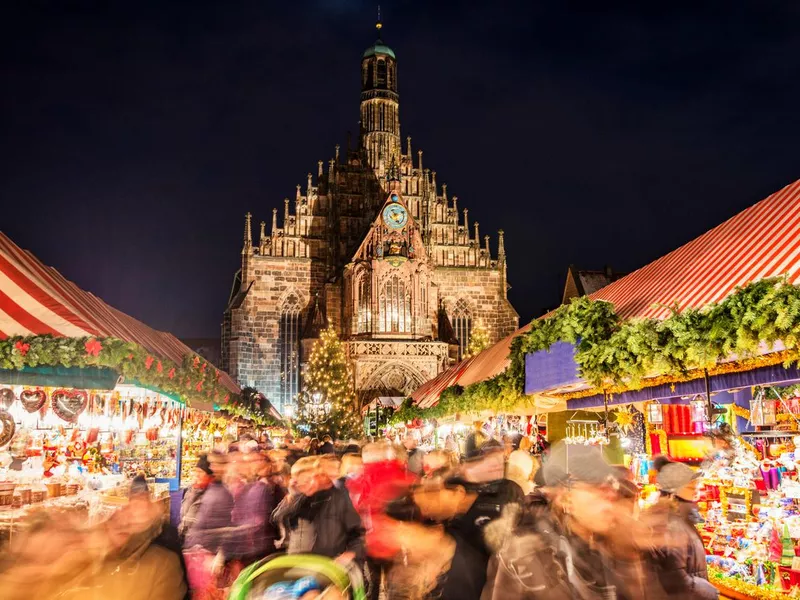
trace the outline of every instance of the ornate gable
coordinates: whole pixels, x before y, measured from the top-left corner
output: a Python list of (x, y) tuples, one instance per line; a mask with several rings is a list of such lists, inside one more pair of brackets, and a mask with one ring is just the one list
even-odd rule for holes
[(392, 191), (388, 196), (374, 220), (367, 235), (352, 258), (352, 262), (369, 261), (374, 260), (385, 261), (393, 266), (398, 266), (407, 261), (413, 261), (427, 263), (428, 259), (419, 226), (406, 205), (400, 193)]

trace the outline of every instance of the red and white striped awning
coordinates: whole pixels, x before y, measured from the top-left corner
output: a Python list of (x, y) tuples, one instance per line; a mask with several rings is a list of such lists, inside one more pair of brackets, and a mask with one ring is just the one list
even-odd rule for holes
[[(181, 364), (185, 356), (195, 354), (192, 350), (170, 333), (157, 331), (108, 305), (100, 299), (78, 287), (54, 269), (46, 266), (29, 252), (22, 249), (0, 231), (0, 340), (12, 336), (43, 335), (47, 334), (59, 337), (112, 337), (135, 343), (157, 356)], [(227, 373), (220, 371), (220, 381), (230, 392), (238, 394), (240, 389)]]
[(765, 278), (786, 275), (792, 284), (800, 282), (800, 179), (733, 217), (683, 246), (603, 288), (590, 296), (593, 300), (604, 300), (613, 303), (617, 314), (624, 319), (639, 318), (663, 319), (671, 315), (670, 306), (677, 304), (680, 309), (699, 308), (721, 301), (738, 287)]

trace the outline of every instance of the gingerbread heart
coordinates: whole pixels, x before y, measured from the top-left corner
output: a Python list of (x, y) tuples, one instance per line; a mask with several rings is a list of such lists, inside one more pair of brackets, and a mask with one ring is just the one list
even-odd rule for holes
[(78, 417), (88, 406), (88, 396), (86, 392), (81, 390), (67, 389), (60, 389), (53, 392), (51, 396), (51, 406), (55, 414), (62, 419), (73, 424), (77, 421)]
[(16, 396), (11, 388), (2, 388), (0, 391), (0, 408), (7, 409), (11, 407), (16, 399)]
[(34, 413), (40, 410), (45, 404), (47, 400), (47, 396), (45, 391), (41, 389), (27, 389), (27, 388), (21, 392), (19, 398), (25, 410), (29, 413)]
[(10, 442), (14, 435), (16, 426), (13, 418), (6, 410), (0, 410), (0, 447), (4, 446)]

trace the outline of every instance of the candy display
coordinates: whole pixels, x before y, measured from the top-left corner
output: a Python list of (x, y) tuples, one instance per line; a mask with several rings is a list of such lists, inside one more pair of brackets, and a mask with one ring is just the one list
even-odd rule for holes
[(786, 598), (788, 592), (800, 596), (800, 490), (795, 467), (795, 449), (793, 444), (783, 444), (780, 455), (760, 460), (753, 450), (753, 445), (741, 437), (715, 441), (715, 448), (703, 468), (702, 493), (703, 499), (699, 504), (706, 520), (699, 528), (706, 547), (712, 580), (741, 595), (753, 598)]

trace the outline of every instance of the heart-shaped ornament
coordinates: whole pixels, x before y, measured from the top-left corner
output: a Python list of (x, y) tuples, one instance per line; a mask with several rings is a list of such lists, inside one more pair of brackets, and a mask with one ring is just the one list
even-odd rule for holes
[(7, 409), (11, 407), (17, 398), (14, 392), (11, 388), (2, 388), (0, 391), (0, 408)]
[(10, 442), (14, 435), (16, 426), (12, 417), (6, 410), (0, 410), (0, 447), (4, 446)]
[(86, 392), (81, 390), (67, 389), (60, 389), (53, 392), (51, 396), (51, 405), (54, 413), (60, 418), (68, 422), (73, 423), (77, 422), (78, 416), (88, 407), (88, 396)]
[(41, 389), (27, 389), (27, 388), (20, 393), (20, 400), (25, 410), (29, 413), (34, 413), (40, 410), (45, 404), (47, 400), (47, 396), (45, 391)]

